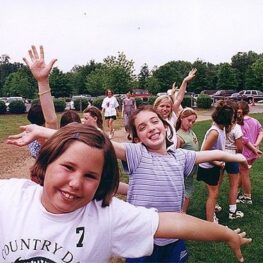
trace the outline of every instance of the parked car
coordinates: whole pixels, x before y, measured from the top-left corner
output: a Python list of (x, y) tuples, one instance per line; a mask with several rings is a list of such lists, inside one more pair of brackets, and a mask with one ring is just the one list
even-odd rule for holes
[(132, 91), (134, 99), (135, 98), (141, 98), (143, 100), (148, 100), (148, 99), (151, 95), (151, 93), (147, 90), (143, 89), (139, 89), (140, 88), (136, 89), (133, 89)]
[(202, 90), (200, 93), (200, 95), (207, 95), (211, 96), (218, 91), (216, 90)]
[(234, 90), (219, 90), (212, 95), (211, 96), (213, 99), (215, 103), (218, 100), (223, 100), (230, 97), (232, 94), (238, 92)]
[(238, 101), (243, 100), (249, 102), (247, 103), (252, 103), (254, 97), (254, 102), (256, 102), (262, 100), (263, 100), (263, 92), (258, 90), (242, 90), (241, 92), (235, 93), (230, 96), (230, 100), (231, 99)]

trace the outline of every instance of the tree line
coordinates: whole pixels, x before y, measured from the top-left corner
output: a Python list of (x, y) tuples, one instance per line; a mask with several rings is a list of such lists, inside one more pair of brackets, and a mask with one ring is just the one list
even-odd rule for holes
[[(216, 65), (199, 59), (192, 63), (185, 61), (170, 61), (158, 67), (156, 66), (150, 70), (146, 63), (142, 66), (138, 75), (134, 74), (134, 61), (127, 59), (126, 55), (122, 52), (118, 52), (117, 56), (109, 56), (104, 59), (102, 63), (98, 63), (91, 59), (86, 65), (75, 65), (70, 71), (65, 73), (55, 66), (50, 76), (50, 82), (52, 89), (52, 94), (56, 97), (68, 97), (79, 94), (88, 94), (95, 96), (104, 94), (104, 90), (109, 87), (116, 93), (125, 93), (134, 88), (140, 88), (147, 89), (153, 94), (160, 92), (166, 92), (175, 81), (179, 86), (183, 79), (193, 67), (198, 68), (197, 76), (188, 87), (188, 91), (198, 93), (202, 90), (207, 89), (233, 89), (238, 91), (245, 89), (254, 89), (263, 90), (263, 53), (259, 54), (249, 50), (249, 52), (239, 52), (231, 58), (231, 63), (221, 63)], [(31, 99), (37, 97), (37, 84), (27, 67), (21, 63), (11, 63), (9, 55), (2, 55), (0, 58), (0, 96), (20, 96)]]

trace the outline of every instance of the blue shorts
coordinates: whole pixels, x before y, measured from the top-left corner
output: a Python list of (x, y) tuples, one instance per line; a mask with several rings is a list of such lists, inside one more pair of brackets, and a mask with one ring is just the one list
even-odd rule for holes
[(128, 258), (126, 259), (126, 263), (130, 263), (157, 262), (169, 262), (186, 263), (188, 259), (188, 254), (186, 250), (185, 242), (183, 240), (179, 240), (177, 241), (172, 243), (164, 246), (159, 246), (154, 244), (154, 248), (153, 252), (151, 256), (149, 256), (138, 258)]
[(226, 170), (228, 174), (238, 174), (239, 172), (239, 164), (235, 162), (228, 162), (226, 163), (225, 164), (225, 170)]

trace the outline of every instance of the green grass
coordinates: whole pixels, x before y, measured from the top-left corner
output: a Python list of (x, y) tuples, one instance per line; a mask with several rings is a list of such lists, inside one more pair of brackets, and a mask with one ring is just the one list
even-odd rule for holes
[[(223, 184), (220, 190), (219, 199), (219, 204), (223, 207), (223, 211), (217, 214), (221, 224), (226, 225), (232, 229), (241, 228), (241, 230), (246, 231), (249, 237), (253, 239), (253, 243), (242, 249), (246, 262), (263, 262), (263, 230), (261, 222), (263, 211), (263, 201), (262, 197), (263, 193), (262, 182), (262, 176), (263, 158), (257, 160), (253, 166), (251, 173), (253, 201), (253, 205), (249, 206), (242, 204), (238, 205), (239, 209), (245, 213), (244, 218), (231, 221), (228, 218), (228, 200), (229, 184), (227, 175), (225, 175)], [(236, 259), (230, 249), (224, 243), (206, 242), (196, 242), (188, 241), (187, 246), (190, 253), (190, 263), (213, 262), (236, 262)], [(189, 208), (189, 214), (200, 218), (205, 219), (205, 204), (207, 196), (206, 187), (204, 183), (195, 180), (195, 192)], [(194, 130), (201, 144), (205, 133), (211, 123), (211, 121), (204, 121), (195, 124)], [(263, 124), (263, 118), (262, 114), (253, 114), (252, 116), (257, 119)]]
[[(261, 224), (261, 220), (263, 213), (263, 190), (262, 185), (263, 181), (262, 176), (263, 159), (259, 159), (254, 163), (251, 173), (253, 192), (253, 206), (240, 205), (237, 207), (245, 213), (244, 218), (232, 221), (228, 220), (228, 202), (227, 202), (229, 186), (228, 185), (228, 179), (226, 175), (220, 191), (219, 202), (223, 209), (218, 215), (221, 224), (226, 225), (232, 229), (238, 228), (238, 227), (247, 232), (248, 236), (253, 238), (252, 244), (243, 248), (243, 252), (246, 262), (258, 263), (263, 262), (263, 229)], [(188, 241), (187, 245), (190, 256), (189, 263), (214, 262), (236, 262), (236, 259), (230, 249), (224, 243), (206, 242), (196, 242)], [(19, 115), (8, 115), (0, 115), (0, 142), (6, 139), (8, 135), (18, 133), (19, 131), (19, 126), (29, 123), (28, 122), (25, 114)], [(189, 208), (189, 214), (204, 219), (205, 217), (205, 204), (207, 195), (204, 183), (195, 181), (195, 192)], [(194, 129), (201, 145), (205, 133), (212, 121), (203, 121), (195, 124)], [(253, 114), (252, 116), (256, 118), (263, 124), (263, 114)], [(119, 118), (115, 123), (116, 130), (122, 126), (122, 119)], [(127, 177), (122, 170), (121, 173), (121, 180), (127, 182)], [(122, 262), (115, 258), (113, 262)]]

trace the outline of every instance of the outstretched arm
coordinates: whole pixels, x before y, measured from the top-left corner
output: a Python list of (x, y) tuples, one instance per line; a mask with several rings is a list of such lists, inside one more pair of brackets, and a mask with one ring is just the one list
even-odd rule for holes
[(10, 135), (8, 138), (7, 143), (10, 144), (16, 145), (21, 147), (22, 146), (28, 145), (28, 144), (37, 139), (47, 139), (53, 135), (57, 130), (52, 129), (41, 126), (39, 126), (35, 124), (29, 124), (31, 125), (21, 126), (19, 127), (24, 131), (20, 133), (15, 135)]
[(56, 129), (57, 127), (57, 117), (55, 111), (53, 100), (51, 95), (51, 91), (48, 78), (54, 64), (58, 60), (52, 59), (49, 64), (46, 64), (44, 60), (44, 49), (41, 45), (39, 53), (34, 45), (32, 47), (28, 52), (31, 62), (30, 62), (25, 58), (23, 58), (24, 61), (29, 68), (35, 79), (37, 80), (38, 84), (40, 102), (45, 120), (45, 127)]
[(196, 67), (189, 72), (189, 73), (187, 77), (185, 77), (177, 93), (175, 91), (175, 85), (173, 84), (172, 95), (174, 103), (173, 106), (173, 110), (176, 114), (179, 112), (181, 103), (182, 103), (183, 99), (184, 98), (187, 86), (188, 83), (194, 78), (197, 71)]
[(237, 162), (247, 167), (247, 161), (245, 157), (241, 154), (232, 154), (224, 151), (218, 150), (206, 150), (208, 151), (204, 151), (196, 152), (196, 159), (195, 163), (197, 164), (205, 162), (221, 161), (228, 162)]
[(224, 226), (196, 218), (185, 214), (179, 213), (172, 213), (169, 212), (165, 213), (159, 213), (159, 225), (154, 237), (165, 238), (177, 238), (185, 240), (191, 240), (214, 241), (222, 241), (226, 242), (235, 254), (239, 262), (243, 262), (244, 260), (240, 249), (241, 245), (248, 244), (253, 240), (245, 237), (247, 233), (240, 233), (240, 229), (234, 231)]
[[(36, 125), (37, 124), (29, 124), (31, 125), (21, 126), (19, 127), (24, 131), (20, 133), (15, 135), (10, 135), (8, 138), (7, 143), (19, 146), (23, 146), (27, 145), (33, 141), (40, 138), (48, 139), (50, 137), (56, 132), (56, 130)], [(124, 143), (114, 142), (116, 141), (111, 141), (113, 145), (116, 155), (118, 159), (126, 161), (126, 152), (125, 148)]]

